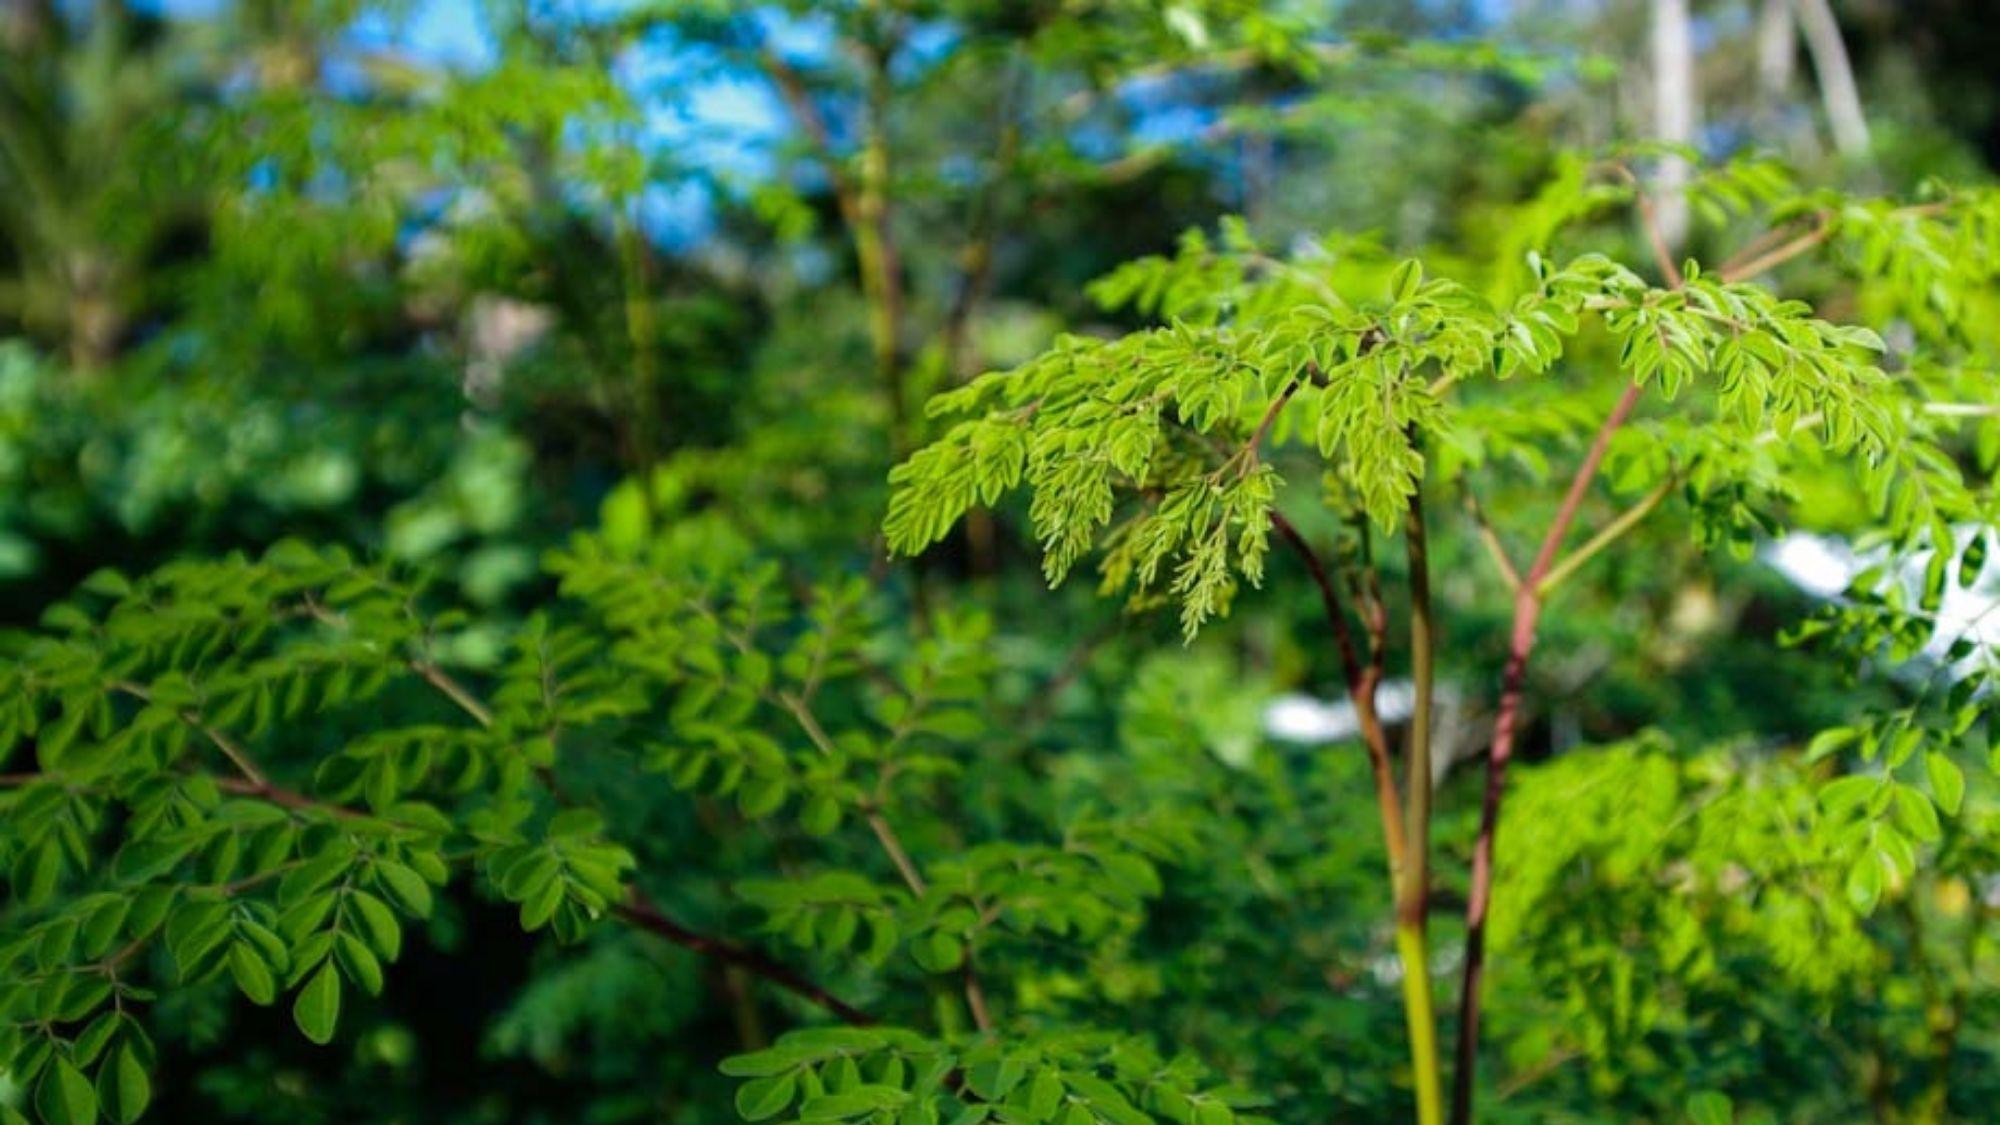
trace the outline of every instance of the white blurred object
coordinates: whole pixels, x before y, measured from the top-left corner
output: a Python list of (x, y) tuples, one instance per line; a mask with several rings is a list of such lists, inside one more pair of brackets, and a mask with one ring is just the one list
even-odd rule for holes
[[(1275, 740), (1306, 744), (1319, 744), (1357, 737), (1359, 733), (1358, 717), (1351, 700), (1326, 701), (1305, 693), (1294, 692), (1277, 696), (1265, 707), (1264, 720), (1265, 733)], [(1377, 691), (1377, 711), (1385, 725), (1406, 721), (1413, 712), (1414, 688), (1408, 679), (1382, 682)]]
[[(1883, 561), (1882, 551), (1856, 552), (1845, 540), (1808, 533), (1792, 533), (1767, 543), (1760, 551), (1763, 560), (1804, 591), (1819, 598), (1836, 598), (1866, 569)], [(2000, 566), (1990, 566), (1979, 582), (1967, 590), (1948, 578), (1937, 614), (1938, 628), (1924, 654), (1941, 661), (1955, 642), (1964, 637), (1984, 647), (2000, 645)], [(1921, 590), (1929, 553), (1921, 553), (1903, 562), (1897, 577), (1914, 603)], [(1954, 560), (1984, 531), (1972, 524), (1954, 527)], [(1989, 549), (2000, 546), (1989, 539)]]

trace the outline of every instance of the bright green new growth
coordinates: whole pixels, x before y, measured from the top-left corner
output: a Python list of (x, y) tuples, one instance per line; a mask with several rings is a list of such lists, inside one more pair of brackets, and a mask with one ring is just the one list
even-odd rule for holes
[[(1048, 580), (1059, 583), (1092, 548), (1101, 548), (1102, 593), (1176, 600), (1186, 638), (1227, 608), (1241, 581), (1260, 584), (1271, 532), (1281, 533), (1317, 580), (1376, 782), (1402, 954), (1418, 1120), (1443, 1120), (1423, 924), (1429, 909), (1431, 652), (1435, 639), (1424, 491), (1456, 484), (1516, 599), (1472, 875), (1452, 1119), (1470, 1120), (1486, 918), (1498, 811), (1536, 630), (1554, 589), (1681, 487), (1701, 541), (1747, 553), (1758, 530), (1776, 531), (1798, 470), (1849, 465), (1898, 560), (1928, 554), (1922, 617), (1905, 614), (1899, 584), (1851, 590), (1860, 614), (1836, 606), (1837, 626), (1867, 649), (1896, 634), (1905, 658), (1946, 626), (1936, 615), (1944, 574), (1959, 551), (1954, 523), (1990, 524), (1990, 499), (1967, 487), (1960, 464), (1969, 422), (1984, 470), (2000, 455), (1991, 368), (1966, 363), (1986, 346), (1963, 319), (1967, 296), (1990, 282), (2000, 251), (2000, 193), (1974, 191), (1908, 207), (1795, 194), (1772, 165), (1754, 159), (1707, 171), (1685, 190), (1697, 211), (1724, 227), (1746, 213), (1772, 229), (1713, 270), (1673, 259), (1640, 178), (1622, 161), (1568, 164), (1524, 218), (1522, 291), (1483, 296), (1424, 267), (1332, 241), (1286, 257), (1263, 252), (1239, 224), (1225, 224), (1219, 246), (1191, 232), (1175, 256), (1132, 263), (1094, 287), (1099, 303), (1165, 322), (1115, 339), (1066, 338), (1015, 372), (989, 374), (930, 403), (933, 417), (966, 416), (892, 472), (889, 547), (910, 555), (944, 538), (966, 512), (1024, 485)], [(1921, 740), (1905, 716), (1866, 743), (1891, 745), (1888, 774), (1837, 779), (1822, 792), (1820, 829), (1856, 910), (1872, 911), (1887, 883), (1913, 877), (1919, 847), (1940, 840), (1938, 813), (1958, 809), (1965, 782), (1946, 750), (1926, 755), (1929, 791), (1890, 778)], [(1598, 428), (1530, 566), (1518, 571), (1474, 500), (1475, 475), (1510, 460), (1548, 477), (1547, 447)], [(1417, 712), (1400, 785), (1373, 698), (1384, 671), (1388, 609), (1371, 540), (1404, 532)], [(1823, 243), (1850, 260), (1877, 310), (1909, 327), (1913, 339), (1894, 353), (1873, 328), (1831, 322), (1757, 279)], [(1350, 526), (1338, 582), (1278, 505), (1284, 477), (1274, 460), (1291, 438), (1312, 449), (1324, 508)], [(1612, 206), (1637, 209), (1664, 285), (1595, 252), (1554, 264), (1550, 246), (1571, 226)], [(1587, 408), (1531, 418), (1538, 401), (1489, 384), (1521, 375), (1573, 377), (1572, 352), (1626, 388), (1600, 424)], [(1646, 496), (1567, 557), (1564, 541), (1598, 472)], [(1980, 711), (1978, 673), (1959, 680), (1955, 735)], [(1957, 568), (1969, 587), (1982, 567), (1984, 538)], [(1662, 403), (1658, 420), (1633, 420), (1643, 399)], [(1364, 645), (1349, 626), (1340, 584), (1359, 618)]]
[[(1426, 473), (1426, 444), (1476, 460), (1480, 432), (1462, 419), (1452, 388), (1477, 381), (1547, 372), (1593, 320), (1617, 343), (1619, 371), (1673, 401), (1688, 388), (1702, 393), (1680, 412), (1703, 415), (1699, 446), (1667, 450), (1706, 493), (1751, 480), (1743, 450), (1797, 439), (1826, 454), (1860, 453), (1873, 491), (1887, 496), (1898, 473), (1947, 474), (1947, 467), (1906, 446), (1906, 437), (1923, 435), (1921, 403), (1876, 366), (1885, 347), (1875, 331), (1818, 320), (1804, 302), (1779, 299), (1760, 284), (1703, 274), (1690, 262), (1684, 285), (1659, 289), (1610, 259), (1590, 253), (1557, 267), (1531, 251), (1532, 288), (1500, 307), (1409, 259), (1391, 267), (1366, 250), (1323, 245), (1284, 261), (1258, 250), (1240, 224), (1226, 225), (1220, 247), (1191, 232), (1176, 256), (1132, 263), (1093, 287), (1101, 304), (1166, 320), (1166, 326), (1110, 340), (1065, 336), (1048, 354), (1013, 372), (989, 374), (930, 403), (932, 417), (970, 416), (897, 469), (886, 529), (892, 549), (912, 554), (944, 537), (959, 517), (1025, 483), (1033, 493), (1029, 513), (1050, 582), (1060, 582), (1093, 546), (1103, 546), (1103, 590), (1148, 595), (1163, 585), (1179, 603), (1187, 635), (1227, 606), (1240, 580), (1261, 582), (1270, 514), (1284, 479), (1264, 458), (1264, 439), (1303, 438), (1322, 458), (1329, 502), (1362, 513), (1384, 534), (1396, 529)], [(1983, 194), (1952, 203), (1953, 224), (1856, 206), (1842, 231), (1858, 229), (1868, 259), (1920, 293), (1936, 287), (1937, 242), (1957, 244), (1963, 262), (1992, 240), (1996, 202)], [(1899, 524), (1936, 520), (1927, 489), (1898, 494)], [(1882, 249), (1883, 230), (1917, 230), (1919, 250)]]

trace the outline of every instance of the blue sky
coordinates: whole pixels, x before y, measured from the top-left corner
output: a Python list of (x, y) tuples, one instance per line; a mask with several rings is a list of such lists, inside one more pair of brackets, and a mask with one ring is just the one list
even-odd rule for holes
[[(771, 145), (784, 133), (784, 115), (774, 95), (763, 83), (740, 76), (706, 76), (689, 86), (690, 59), (667, 48), (638, 47), (619, 63), (619, 78), (641, 96), (647, 88), (673, 87), (674, 98), (639, 98), (649, 108), (645, 126), (646, 140), (677, 155), (681, 162), (732, 177), (755, 178), (771, 170)], [(396, 20), (374, 13), (357, 22), (350, 39), (358, 48), (399, 50), (419, 59), (459, 69), (476, 70), (496, 62), (496, 51), (476, 0), (414, 0)], [(711, 201), (702, 187), (686, 184), (653, 189), (641, 202), (642, 218), (657, 239), (680, 244), (700, 239), (712, 221)], [(200, 19), (225, 11), (231, 0), (153, 0), (158, 9), (173, 18)], [(810, 28), (790, 28), (779, 40), (808, 50), (813, 37)], [(616, 0), (589, 0), (615, 8)]]
[[(618, 77), (647, 109), (644, 136), (657, 150), (672, 153), (680, 165), (697, 167), (725, 178), (752, 181), (771, 172), (774, 147), (788, 129), (785, 110), (769, 86), (753, 76), (705, 68), (684, 49), (663, 45), (640, 45), (619, 61)], [(406, 52), (417, 59), (473, 71), (496, 62), (496, 52), (477, 0), (410, 0), (399, 19), (372, 14), (357, 23), (350, 39), (358, 48)], [(681, 245), (704, 236), (711, 223), (712, 205), (705, 188), (691, 183), (654, 189), (642, 203), (642, 213), (655, 238)], [(828, 29), (811, 16), (770, 25), (766, 30), (775, 46), (789, 54), (809, 54), (826, 46)], [(1141, 142), (1160, 142), (1199, 130), (1207, 122), (1198, 115), (1164, 114), (1142, 123)], [(232, 0), (141, 0), (176, 18), (203, 18), (226, 10)], [(615, 11), (625, 0), (567, 0), (573, 9)], [(1503, 16), (1509, 0), (1478, 0), (1480, 18), (1490, 20)], [(648, 96), (648, 91), (671, 91), (671, 97)], [(929, 48), (941, 51), (950, 45), (941, 39)]]

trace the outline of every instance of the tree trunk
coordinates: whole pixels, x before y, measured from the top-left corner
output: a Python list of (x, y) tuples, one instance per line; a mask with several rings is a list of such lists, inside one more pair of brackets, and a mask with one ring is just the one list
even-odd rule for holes
[[(1654, 136), (1659, 140), (1682, 145), (1694, 145), (1696, 130), (1696, 82), (1688, 0), (1653, 0), (1651, 47), (1654, 88)], [(1683, 191), (1689, 177), (1688, 162), (1675, 156), (1665, 161), (1660, 170), (1656, 204), (1659, 226), (1668, 246), (1678, 249), (1684, 241), (1690, 215)]]
[(1827, 0), (1793, 0), (1813, 66), (1836, 149), (1844, 156), (1866, 158), (1871, 148), (1869, 132), (1849, 58), (1837, 23)]

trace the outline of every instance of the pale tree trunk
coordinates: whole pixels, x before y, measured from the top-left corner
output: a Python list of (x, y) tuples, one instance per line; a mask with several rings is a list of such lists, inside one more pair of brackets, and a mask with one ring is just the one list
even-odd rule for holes
[(1757, 64), (1758, 86), (1763, 112), (1776, 116), (1792, 84), (1795, 68), (1797, 33), (1791, 0), (1764, 0), (1760, 12), (1757, 43)]
[[(1657, 140), (1686, 145), (1695, 144), (1697, 102), (1689, 0), (1652, 0), (1652, 67), (1654, 82), (1654, 133)], [(1668, 245), (1677, 248), (1683, 243), (1688, 226), (1689, 209), (1683, 191), (1690, 173), (1687, 161), (1676, 157), (1667, 159), (1661, 166), (1656, 204), (1659, 225)]]
[(1866, 158), (1871, 148), (1869, 132), (1851, 65), (1836, 21), (1827, 0), (1793, 0), (1794, 5), (1812, 62), (1836, 149), (1845, 157)]

